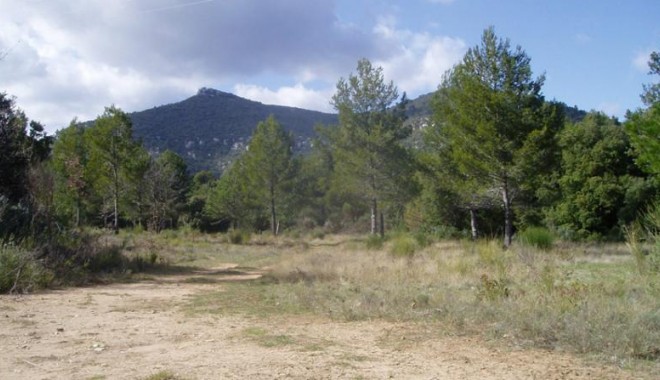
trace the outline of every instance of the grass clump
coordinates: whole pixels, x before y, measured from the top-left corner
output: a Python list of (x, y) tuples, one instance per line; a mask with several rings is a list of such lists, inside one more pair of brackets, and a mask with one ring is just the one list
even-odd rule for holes
[(295, 343), (295, 341), (291, 336), (283, 334), (269, 334), (265, 329), (258, 327), (250, 327), (243, 330), (242, 333), (243, 335), (261, 346), (268, 348), (278, 347), (290, 345)]
[(550, 250), (554, 243), (554, 236), (551, 231), (546, 228), (542, 227), (530, 227), (518, 233), (518, 240), (521, 244), (543, 250)]
[(145, 378), (144, 380), (182, 380), (182, 378), (176, 375), (170, 371), (164, 370), (166, 371), (160, 371), (156, 373)]
[(232, 229), (227, 232), (227, 238), (229, 243), (237, 245), (247, 244), (250, 240), (250, 234), (248, 231), (241, 229)]
[(389, 250), (390, 254), (396, 257), (412, 257), (415, 253), (419, 247), (418, 239), (410, 234), (404, 233), (399, 233), (391, 239)]
[(656, 202), (640, 219), (625, 229), (626, 235), (626, 243), (630, 252), (634, 257), (639, 273), (643, 275), (648, 274), (656, 274), (660, 273), (660, 202)]
[(383, 245), (384, 245), (385, 239), (378, 235), (374, 234), (370, 234), (367, 238), (365, 242), (366, 248), (370, 250), (377, 250), (382, 249)]

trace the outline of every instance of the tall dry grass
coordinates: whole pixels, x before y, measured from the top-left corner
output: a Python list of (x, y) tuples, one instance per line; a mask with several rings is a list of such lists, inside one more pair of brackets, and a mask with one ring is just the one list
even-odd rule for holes
[(395, 321), (427, 321), (440, 322), (456, 333), (476, 332), (507, 340), (512, 344), (562, 350), (599, 355), (620, 365), (637, 360), (646, 360), (657, 364), (660, 359), (660, 278), (656, 275), (639, 276), (631, 256), (614, 255), (577, 247), (560, 247), (555, 252), (522, 245), (504, 251), (497, 241), (466, 242), (451, 241), (437, 243), (409, 254), (393, 254), (392, 242), (387, 242), (379, 251), (354, 243), (311, 247), (307, 250), (283, 253), (267, 278), (240, 291), (259, 292), (252, 302), (237, 310), (242, 312), (291, 313), (310, 312), (348, 321), (380, 318)]

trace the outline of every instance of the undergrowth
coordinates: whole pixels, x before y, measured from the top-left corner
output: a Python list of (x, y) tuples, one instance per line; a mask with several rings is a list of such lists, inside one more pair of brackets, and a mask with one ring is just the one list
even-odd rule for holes
[(504, 251), (498, 241), (480, 241), (475, 243), (440, 242), (424, 248), (402, 236), (415, 250), (402, 249), (400, 254), (394, 254), (396, 237), (391, 238), (382, 249), (363, 249), (349, 244), (336, 246), (319, 246), (304, 252), (282, 253), (267, 276), (255, 282), (230, 284), (224, 291), (200, 295), (188, 306), (191, 312), (230, 314), (234, 313), (264, 316), (307, 313), (318, 314), (344, 321), (379, 319), (398, 321), (440, 322), (459, 333), (481, 333), (519, 345), (565, 350), (599, 356), (618, 365), (639, 361), (658, 364), (660, 360), (660, 279), (657, 274), (639, 275), (633, 261), (617, 259), (609, 262), (601, 256), (593, 256), (580, 250), (557, 253), (521, 244)]

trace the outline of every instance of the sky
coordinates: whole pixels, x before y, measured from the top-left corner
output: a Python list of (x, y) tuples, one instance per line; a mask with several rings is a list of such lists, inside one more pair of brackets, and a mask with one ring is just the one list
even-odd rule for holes
[(478, 45), (484, 29), (492, 25), (499, 37), (508, 38), (513, 46), (519, 45), (528, 53), (535, 76), (545, 74), (543, 93), (548, 100), (559, 100), (586, 110), (598, 110), (623, 119), (626, 111), (641, 107), (642, 84), (658, 80), (648, 75), (647, 59), (652, 51), (660, 51), (660, 0), (237, 0), (0, 0), (0, 91), (15, 97), (17, 105), (33, 120), (41, 121), (50, 133), (69, 124), (72, 119), (91, 120), (113, 104), (130, 113), (186, 99), (205, 86), (261, 102), (332, 112), (330, 101), (339, 79), (355, 71), (358, 59), (367, 58), (411, 98), (436, 90), (445, 72), (460, 61), (468, 48)]

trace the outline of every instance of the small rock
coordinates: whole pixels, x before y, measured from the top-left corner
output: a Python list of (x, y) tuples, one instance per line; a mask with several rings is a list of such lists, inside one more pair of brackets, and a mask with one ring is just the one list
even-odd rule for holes
[(57, 332), (60, 333), (64, 332), (64, 328), (57, 328)]

